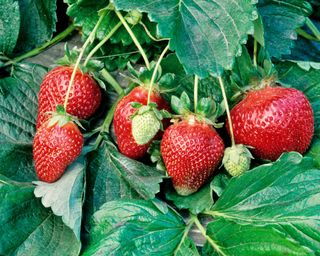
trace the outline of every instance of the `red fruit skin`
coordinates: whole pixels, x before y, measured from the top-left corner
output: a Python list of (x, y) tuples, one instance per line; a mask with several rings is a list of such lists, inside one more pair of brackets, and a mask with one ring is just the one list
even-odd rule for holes
[[(51, 111), (55, 111), (58, 104), (63, 105), (66, 95), (73, 70), (73, 67), (65, 66), (60, 66), (51, 70), (44, 78), (40, 87), (40, 90), (38, 98), (39, 103), (38, 108), (38, 112), (37, 129), (50, 117), (44, 113)], [(86, 119), (93, 115), (101, 103), (101, 91), (98, 85), (88, 74), (84, 74), (79, 70), (77, 70), (72, 88), (69, 97), (67, 108), (66, 112), (80, 119)]]
[[(302, 154), (306, 151), (310, 144), (314, 133), (314, 117), (312, 108), (308, 100), (303, 93), (293, 88), (273, 87), (267, 87), (263, 89), (249, 92), (243, 100), (231, 110), (231, 115), (235, 140), (236, 144), (242, 144), (253, 147), (252, 152), (256, 157), (263, 159), (276, 160), (283, 152), (296, 151)], [(229, 123), (227, 127), (229, 132)]]
[(40, 180), (50, 183), (54, 182), (60, 178), (69, 164), (73, 162), (80, 154), (82, 149), (84, 140), (83, 136), (76, 125), (72, 121), (61, 127), (57, 124), (48, 128), (48, 120), (37, 130), (34, 140), (33, 147), (33, 155), (35, 163), (36, 174)]
[[(133, 159), (138, 159), (143, 157), (147, 152), (148, 148), (152, 142), (152, 141), (144, 145), (138, 145), (135, 141), (132, 135), (132, 121), (130, 118), (137, 110), (130, 105), (134, 102), (137, 102), (147, 106), (148, 90), (140, 86), (135, 88), (126, 96), (118, 103), (115, 112), (113, 121), (115, 133), (119, 149), (120, 152), (126, 156)], [(161, 97), (159, 93), (153, 92), (151, 95), (150, 101), (155, 103), (158, 105), (158, 109), (165, 109), (169, 111), (169, 106), (165, 100)], [(160, 136), (156, 136), (157, 138)], [(165, 127), (165, 121), (164, 124)]]
[(222, 159), (224, 151), (224, 145), (223, 141), (214, 128), (205, 123), (197, 121), (191, 121), (185, 120), (171, 125), (164, 133), (161, 144), (161, 153), (167, 170), (172, 179), (173, 184), (177, 192), (181, 195), (188, 195), (197, 191), (207, 180), (212, 174)]

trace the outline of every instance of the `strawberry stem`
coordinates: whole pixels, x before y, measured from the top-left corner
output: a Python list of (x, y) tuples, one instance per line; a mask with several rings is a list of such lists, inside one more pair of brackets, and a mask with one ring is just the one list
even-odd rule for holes
[(223, 81), (220, 75), (218, 78), (221, 89), (222, 94), (226, 110), (228, 120), (230, 129), (231, 140), (232, 146), (235, 146), (235, 143), (233, 129), (232, 119), (231, 118), (230, 111), (227, 98)]
[(296, 29), (297, 34), (300, 36), (304, 37), (305, 39), (315, 41), (320, 42), (320, 39), (317, 38), (311, 35), (302, 29), (301, 28), (297, 28), (299, 29)]
[(195, 219), (198, 218), (194, 215), (192, 215), (191, 218), (188, 223), (184, 231), (183, 235), (179, 244), (174, 252), (174, 256), (176, 256), (178, 253), (181, 247), (191, 228), (194, 224), (195, 223)]
[(258, 43), (256, 39), (254, 39), (254, 45), (253, 60), (253, 64), (256, 69), (257, 67), (257, 57), (258, 47)]
[(138, 40), (132, 30), (127, 23), (125, 19), (119, 11), (115, 11), (116, 15), (117, 15), (121, 22), (124, 26), (135, 44), (139, 50), (139, 51), (143, 58), (145, 62), (147, 69), (150, 69), (150, 63), (146, 54)]
[(164, 38), (158, 39), (153, 36), (145, 24), (141, 21), (139, 23), (144, 29), (146, 33), (149, 37), (151, 40), (158, 42), (164, 41), (168, 41), (170, 39), (168, 38)]
[(121, 27), (122, 23), (120, 22), (118, 23), (117, 23), (107, 35), (92, 49), (86, 58), (85, 63), (84, 61), (84, 66), (86, 66), (87, 65), (89, 61), (92, 57), (102, 46), (103, 45), (107, 42), (116, 31)]
[(109, 133), (110, 126), (112, 122), (115, 110), (118, 103), (124, 96), (124, 93), (121, 93), (114, 104), (112, 106), (108, 112), (108, 113), (101, 127), (101, 128), (100, 132), (96, 140), (94, 147), (94, 149), (97, 149), (99, 146), (103, 138), (102, 133), (106, 132)]
[(320, 31), (318, 29), (310, 19), (310, 18), (307, 17), (306, 20), (306, 24), (308, 27), (312, 32), (317, 39), (320, 40)]
[(62, 40), (75, 30), (76, 27), (72, 24), (67, 28), (56, 36), (51, 40), (50, 41), (45, 43), (37, 48), (34, 49), (9, 61), (6, 63), (5, 63), (3, 67), (10, 66), (8, 65), (14, 64), (23, 60), (27, 58), (29, 58), (39, 54), (48, 48), (61, 41)]
[(197, 108), (198, 102), (198, 90), (199, 78), (196, 74), (195, 76), (194, 83), (194, 111), (195, 113)]
[(151, 94), (153, 86), (156, 76), (158, 70), (161, 62), (164, 56), (168, 50), (169, 49), (169, 45), (167, 45), (161, 54), (155, 66), (150, 83), (148, 92), (148, 96), (147, 105), (149, 105), (151, 97)]
[(205, 229), (202, 225), (197, 217), (195, 219), (195, 223), (198, 228), (203, 236), (214, 249), (215, 250), (220, 254), (218, 255), (227, 256), (221, 249), (219, 245), (218, 245), (216, 241), (215, 241), (210, 237), (206, 234), (206, 230)]
[(119, 95), (124, 93), (124, 91), (120, 85), (105, 68), (101, 70), (100, 73), (103, 77), (114, 89)]
[(83, 55), (87, 47), (94, 39), (96, 32), (107, 12), (108, 11), (104, 10), (101, 15), (93, 30), (89, 35), (81, 49), (80, 53), (76, 62), (72, 73), (71, 78), (69, 82), (68, 88), (65, 99), (64, 103), (64, 107), (66, 111), (69, 97), (74, 80), (77, 70)]

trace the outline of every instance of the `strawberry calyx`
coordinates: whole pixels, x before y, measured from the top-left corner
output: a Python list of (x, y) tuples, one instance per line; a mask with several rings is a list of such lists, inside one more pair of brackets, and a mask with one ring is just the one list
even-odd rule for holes
[(56, 107), (56, 111), (52, 111), (45, 113), (51, 115), (51, 119), (50, 117), (48, 124), (48, 127), (51, 127), (57, 125), (61, 127), (62, 127), (69, 123), (69, 122), (73, 122), (83, 129), (85, 129), (84, 128), (79, 121), (79, 119), (67, 113), (65, 109), (62, 105), (57, 105)]
[(216, 123), (217, 117), (221, 115), (224, 111), (223, 104), (217, 104), (213, 99), (209, 97), (205, 98), (201, 98), (198, 103), (196, 109), (192, 108), (191, 100), (186, 92), (183, 92), (180, 97), (172, 96), (171, 101), (171, 107), (175, 113), (179, 115), (172, 115), (173, 118), (172, 122), (176, 122), (174, 119), (180, 119), (187, 120), (191, 124), (196, 121), (196, 120), (200, 122), (204, 122), (217, 128), (220, 128), (224, 125), (221, 123)]

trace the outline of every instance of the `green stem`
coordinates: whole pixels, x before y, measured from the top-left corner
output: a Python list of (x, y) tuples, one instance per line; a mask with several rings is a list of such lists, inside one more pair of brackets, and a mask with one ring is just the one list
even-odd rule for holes
[(254, 39), (254, 46), (253, 61), (254, 67), (257, 67), (257, 56), (258, 48), (258, 44), (257, 40)]
[(123, 98), (124, 94), (120, 94), (117, 100), (112, 106), (107, 115), (101, 127), (100, 133), (99, 134), (96, 140), (95, 144), (94, 149), (97, 149), (99, 146), (103, 138), (103, 137), (101, 134), (104, 132), (109, 132), (109, 129), (112, 122), (115, 110), (117, 105), (122, 98)]
[(191, 228), (194, 225), (195, 221), (195, 220), (197, 217), (193, 215), (192, 216), (184, 231), (183, 235), (179, 244), (174, 252), (174, 256), (176, 256), (182, 245), (189, 232)]
[(100, 73), (103, 77), (114, 89), (119, 95), (124, 93), (124, 91), (123, 89), (120, 85), (112, 76), (106, 69), (102, 69), (100, 72)]
[(151, 95), (152, 90), (156, 75), (159, 68), (161, 62), (164, 56), (169, 49), (169, 45), (168, 44), (161, 54), (155, 66), (150, 83), (148, 93), (148, 97), (147, 106), (150, 103)]
[(233, 130), (233, 126), (231, 117), (230, 112), (230, 111), (227, 98), (223, 81), (221, 77), (219, 76), (218, 78), (221, 89), (222, 94), (224, 101), (225, 106), (227, 114), (228, 121), (229, 123), (231, 139), (232, 146), (235, 146), (235, 142)]
[(194, 83), (194, 111), (196, 112), (197, 107), (198, 103), (198, 90), (199, 78), (196, 74), (195, 76)]
[(88, 55), (84, 63), (84, 66), (86, 66), (91, 58), (101, 47), (101, 46), (105, 44), (117, 30), (121, 27), (122, 23), (120, 21), (119, 23), (115, 25), (111, 31), (93, 48)]
[(33, 56), (37, 55), (45, 50), (50, 47), (59, 42), (69, 35), (70, 33), (74, 31), (76, 27), (73, 24), (56, 36), (51, 40), (45, 43), (39, 47), (34, 49), (7, 62), (3, 67), (8, 66), (12, 64), (14, 64), (23, 60), (27, 58), (33, 57)]
[(158, 39), (153, 36), (145, 24), (141, 21), (139, 23), (144, 29), (146, 33), (149, 37), (150, 38), (154, 41), (159, 42), (163, 41), (167, 41), (170, 39), (168, 38), (164, 38)]
[(220, 246), (212, 239), (206, 234), (206, 231), (198, 219), (197, 217), (195, 220), (196, 227), (197, 226), (201, 233), (204, 237), (214, 249), (217, 252), (221, 255), (223, 256), (227, 256), (220, 248)]
[(318, 40), (320, 40), (320, 31), (318, 29), (310, 19), (311, 18), (306, 18), (306, 24), (313, 33)]
[(296, 29), (296, 31), (298, 34), (299, 35), (305, 38), (305, 39), (315, 41), (320, 42), (320, 39), (318, 39), (314, 37), (302, 29), (301, 28), (297, 28), (299, 29)]
[(127, 23), (125, 19), (119, 11), (115, 11), (115, 12), (122, 23), (131, 37), (133, 41), (139, 50), (139, 51), (143, 58), (145, 62), (147, 69), (150, 69), (150, 64), (146, 54), (138, 40), (128, 24)]
[(95, 36), (97, 30), (101, 23), (107, 12), (106, 9), (101, 15), (93, 30), (88, 37), (85, 42), (81, 50), (77, 60), (74, 67), (69, 83), (68, 88), (65, 99), (64, 104), (64, 109), (67, 110), (67, 106), (69, 97), (73, 83), (77, 70), (83, 55), (86, 49), (90, 42), (92, 42)]

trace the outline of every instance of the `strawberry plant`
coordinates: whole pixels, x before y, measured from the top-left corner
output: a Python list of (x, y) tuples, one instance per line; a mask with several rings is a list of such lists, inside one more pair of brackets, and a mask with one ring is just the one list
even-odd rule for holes
[[(0, 255), (100, 255), (236, 255), (320, 255), (320, 26), (319, 3), (315, 0), (215, 0), (209, 1), (65, 0), (65, 11), (54, 1), (2, 0), (0, 10)], [(66, 45), (53, 67), (34, 64), (31, 56), (43, 57), (44, 51), (58, 42)], [(81, 46), (70, 49), (68, 45), (69, 37), (81, 34)], [(66, 30), (55, 31), (57, 22)]]

